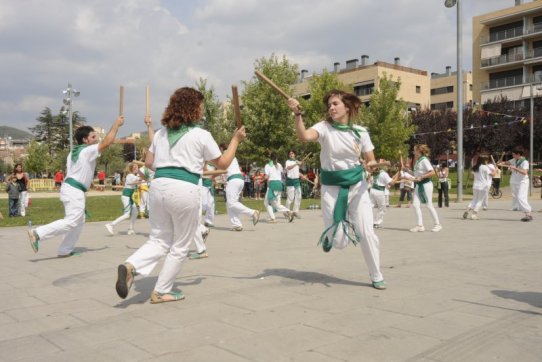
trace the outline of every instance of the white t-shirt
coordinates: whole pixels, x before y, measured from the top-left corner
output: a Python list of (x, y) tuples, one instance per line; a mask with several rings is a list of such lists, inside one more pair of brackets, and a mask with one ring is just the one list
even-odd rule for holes
[(421, 156), (420, 157), (417, 161), (414, 167), (414, 173), (415, 177), (420, 177), (429, 172), (433, 170), (433, 169), (432, 165), (427, 157)]
[(205, 161), (214, 160), (221, 156), (220, 150), (216, 142), (208, 131), (195, 127), (188, 132), (170, 149), (167, 134), (167, 128), (164, 127), (157, 131), (154, 136), (153, 141), (149, 149), (154, 155), (154, 161), (153, 165), (154, 169), (165, 167), (182, 167), (191, 172), (201, 175), (203, 171), (203, 165)]
[(242, 174), (237, 158), (234, 158), (231, 163), (227, 170), (226, 178), (236, 174)]
[[(400, 178), (403, 179), (413, 180), (414, 178), (414, 176), (410, 173), (406, 171), (401, 170), (400, 173)], [(414, 183), (415, 182), (411, 181), (406, 182), (404, 181), (400, 183), (400, 189), (404, 188), (405, 186), (410, 188), (413, 189), (414, 187)]]
[(264, 169), (265, 174), (268, 178), (268, 181), (281, 181), (282, 183), (282, 175), (283, 169), (280, 163), (276, 163), (273, 167), (268, 164), (267, 163)]
[(372, 151), (374, 147), (370, 139), (369, 133), (362, 126), (354, 125), (354, 127), (360, 131), (361, 137), (360, 139), (354, 136), (353, 132), (345, 132), (334, 129), (328, 121), (322, 121), (310, 127), (317, 131), (319, 136), (318, 140), (321, 146), (320, 159), (322, 169), (329, 171), (352, 169), (360, 164), (359, 158), (361, 154)]
[[(528, 183), (529, 181), (528, 175), (523, 175), (516, 171), (512, 171), (510, 182), (511, 184), (515, 184)], [(508, 161), (510, 165), (511, 165), (524, 170), (528, 170), (529, 168), (529, 162), (525, 159), (518, 167), (516, 160), (517, 159), (512, 159)]]
[(126, 176), (124, 188), (131, 189), (135, 189), (139, 180), (139, 178), (138, 176), (131, 173)]
[[(291, 179), (295, 179), (299, 178), (299, 165), (298, 165), (296, 160), (287, 160), (285, 163), (286, 172), (286, 176)], [(288, 169), (289, 166), (293, 166), (291, 165), (296, 165), (290, 169)]]
[(474, 176), (473, 189), (480, 190), (482, 190), (488, 188), (491, 184), (492, 179), (488, 165), (483, 164), (479, 166), (478, 172), (474, 172)]
[(72, 163), (71, 158), (71, 153), (68, 154), (67, 161), (67, 173), (66, 178), (72, 178), (77, 181), (83, 185), (88, 189), (93, 181), (95, 168), (96, 168), (96, 161), (99, 155), (98, 144), (94, 144), (86, 147), (80, 152), (77, 162)]
[(488, 177), (488, 186), (491, 187), (492, 183), (493, 176), (491, 176), (491, 172), (492, 174), (496, 169), (495, 165), (493, 164), (487, 164), (487, 167), (488, 165), (490, 175)]
[(376, 180), (376, 185), (380, 186), (387, 187), (388, 185), (392, 180), (392, 179), (387, 172), (383, 171), (380, 171)]

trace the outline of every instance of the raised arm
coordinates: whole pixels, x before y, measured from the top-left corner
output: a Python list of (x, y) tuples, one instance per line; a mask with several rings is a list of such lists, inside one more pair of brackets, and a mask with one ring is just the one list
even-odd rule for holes
[(114, 122), (110, 130), (103, 140), (99, 143), (98, 148), (99, 153), (101, 153), (111, 145), (115, 140), (115, 138), (120, 127), (123, 125), (124, 121), (124, 115), (123, 117), (122, 115), (117, 117), (117, 118)]
[(242, 126), (236, 130), (225, 152), (218, 158), (210, 161), (213, 164), (219, 169), (227, 169), (235, 157), (235, 154), (239, 144), (244, 140), (246, 136), (245, 128), (246, 127)]
[(303, 142), (312, 142), (317, 141), (319, 136), (317, 131), (313, 129), (306, 129), (303, 121), (303, 117), (300, 111), (299, 102), (293, 98), (288, 98), (288, 105), (294, 113), (296, 134), (299, 140)]

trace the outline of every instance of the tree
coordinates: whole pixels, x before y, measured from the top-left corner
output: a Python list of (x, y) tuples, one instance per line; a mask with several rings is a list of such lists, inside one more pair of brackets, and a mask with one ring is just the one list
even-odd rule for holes
[(205, 116), (204, 126), (213, 136), (214, 138), (219, 144), (223, 142), (228, 143), (235, 129), (235, 123), (226, 117), (224, 113), (224, 109), (217, 97), (214, 87), (207, 87), (207, 80), (201, 78), (196, 83), (196, 87), (204, 96), (204, 118)]
[(107, 175), (111, 175), (114, 171), (120, 171), (124, 170), (125, 162), (122, 154), (123, 150), (123, 145), (119, 144), (114, 144), (109, 147), (103, 152), (98, 160), (98, 164), (97, 168), (104, 169)]
[(417, 111), (411, 114), (412, 122), (416, 127), (416, 134), (411, 137), (409, 142), (412, 149), (415, 144), (427, 144), (431, 151), (431, 158), (437, 158), (441, 155), (448, 153), (452, 153), (456, 142), (456, 125), (457, 113), (450, 110), (442, 111), (427, 110)]
[[(271, 151), (275, 152), (280, 158), (286, 158), (288, 150), (298, 145), (295, 134), (291, 112), (285, 100), (266, 84), (253, 78), (249, 81), (244, 83), (244, 91), (240, 99), (243, 106), (243, 118), (247, 131), (247, 138), (240, 148), (240, 157), (251, 162), (255, 161), (260, 163), (268, 159)], [(263, 58), (255, 61), (255, 69), (260, 71), (288, 93), (292, 93), (289, 86), (297, 80), (298, 66), (290, 63), (284, 55), (281, 59), (273, 54), (269, 59)]]
[(51, 156), (48, 147), (46, 143), (40, 143), (36, 141), (33, 141), (29, 144), (27, 152), (27, 156), (24, 161), (24, 169), (30, 172), (38, 173), (43, 172), (51, 172)]
[(370, 99), (370, 107), (361, 109), (360, 115), (371, 136), (371, 140), (375, 147), (375, 157), (382, 158), (390, 160), (397, 159), (399, 150), (405, 155), (408, 147), (406, 143), (412, 135), (416, 128), (412, 123), (409, 115), (406, 110), (406, 102), (396, 99), (401, 85), (400, 80), (393, 81), (385, 75), (379, 79), (379, 86), (372, 95)]

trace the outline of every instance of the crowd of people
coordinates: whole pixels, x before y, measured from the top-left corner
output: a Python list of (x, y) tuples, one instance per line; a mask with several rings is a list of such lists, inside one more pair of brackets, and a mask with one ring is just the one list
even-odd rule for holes
[[(318, 244), (326, 254), (333, 249), (340, 250), (351, 244), (360, 246), (362, 256), (367, 266), (372, 287), (380, 290), (388, 288), (380, 266), (380, 240), (375, 230), (382, 226), (389, 201), (389, 188), (398, 183), (401, 190), (400, 204), (407, 198), (407, 206), (413, 206), (415, 224), (411, 232), (425, 232), (421, 205), (426, 206), (433, 222), (431, 232), (440, 232), (443, 228), (432, 200), (433, 188), (432, 177), (438, 177), (438, 207), (449, 207), (449, 174), (445, 163), (435, 170), (429, 159), (430, 151), (427, 145), (419, 144), (414, 147), (414, 155), (391, 177), (388, 173), (389, 162), (375, 157), (374, 146), (366, 129), (354, 123), (361, 103), (356, 95), (338, 90), (329, 91), (322, 100), (328, 110), (324, 120), (306, 129), (298, 100), (289, 98), (288, 105), (293, 113), (296, 136), (300, 142), (319, 142), (321, 170), (311, 176), (299, 172), (304, 165), (294, 150), (290, 151), (283, 168), (276, 154), (271, 153), (263, 169), (243, 173), (235, 155), (239, 144), (246, 138), (246, 130), (242, 125), (235, 130), (229, 143), (218, 145), (211, 134), (199, 124), (203, 114), (204, 95), (193, 88), (184, 87), (176, 90), (171, 96), (161, 120), (162, 128), (155, 132), (149, 115), (145, 117), (151, 143), (143, 163), (130, 163), (126, 169), (121, 200), (123, 208), (120, 217), (104, 226), (108, 233), (115, 236), (115, 227), (123, 221), (129, 221), (127, 235), (134, 235), (135, 218), (142, 210), (149, 215), (150, 231), (148, 239), (139, 249), (118, 265), (115, 289), (120, 298), (126, 298), (136, 277), (149, 275), (161, 259), (165, 259), (150, 297), (152, 304), (184, 300), (182, 291), (174, 289), (174, 281), (187, 259), (200, 259), (208, 257), (205, 241), (214, 225), (214, 196), (216, 179), (223, 178), (228, 218), (232, 232), (244, 231), (243, 219), (248, 217), (254, 228), (260, 221), (260, 211), (243, 205), (242, 196), (263, 199), (268, 224), (278, 223), (277, 213), (282, 213), (287, 224), (300, 217), (301, 180), (306, 179), (320, 188), (323, 228)], [(44, 241), (58, 235), (65, 235), (58, 251), (58, 257), (71, 257), (85, 221), (85, 194), (93, 180), (97, 156), (112, 144), (117, 132), (124, 122), (124, 116), (119, 116), (104, 139), (98, 143), (96, 132), (89, 126), (81, 127), (74, 133), (78, 146), (67, 157), (67, 174), (60, 187), (60, 199), (64, 203), (65, 217), (50, 224), (28, 229), (28, 236), (32, 249), (37, 252)], [(497, 164), (513, 171), (512, 191), (519, 208), (525, 212), (524, 221), (532, 220), (531, 210), (526, 199), (526, 192), (528, 163), (519, 150), (514, 150), (514, 159)], [(486, 157), (479, 157), (475, 165), (475, 198), (465, 213), (473, 219), (487, 194), (489, 179), (497, 173), (488, 169)], [(135, 200), (136, 188), (142, 189), (146, 184), (146, 195), (140, 192)], [(281, 198), (286, 190), (286, 205), (282, 205)], [(16, 183), (21, 172), (21, 168), (12, 180)], [(193, 242), (197, 252), (189, 252)]]

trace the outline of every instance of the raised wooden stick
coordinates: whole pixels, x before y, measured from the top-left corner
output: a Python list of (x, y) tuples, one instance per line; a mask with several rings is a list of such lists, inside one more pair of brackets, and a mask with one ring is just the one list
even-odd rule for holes
[(232, 88), (232, 100), (234, 111), (236, 123), (237, 128), (240, 128), (242, 125), (239, 100), (237, 86), (233, 85)]
[(274, 89), (276, 93), (277, 93), (283, 97), (287, 100), (287, 99), (291, 98), (290, 96), (279, 87), (271, 80), (262, 73), (261, 72), (256, 70), (255, 74), (258, 78), (266, 83)]
[(300, 161), (303, 162), (312, 155), (312, 152), (310, 152)]
[(145, 162), (137, 160), (134, 160), (131, 162), (139, 166), (145, 166)]
[(124, 91), (124, 87), (122, 86), (120, 86), (120, 90), (119, 105), (119, 116), (122, 116), (123, 114), (123, 109)]
[(148, 84), (146, 87), (146, 94), (145, 92), (146, 98), (146, 113), (144, 114), (149, 115), (150, 113), (150, 87)]

